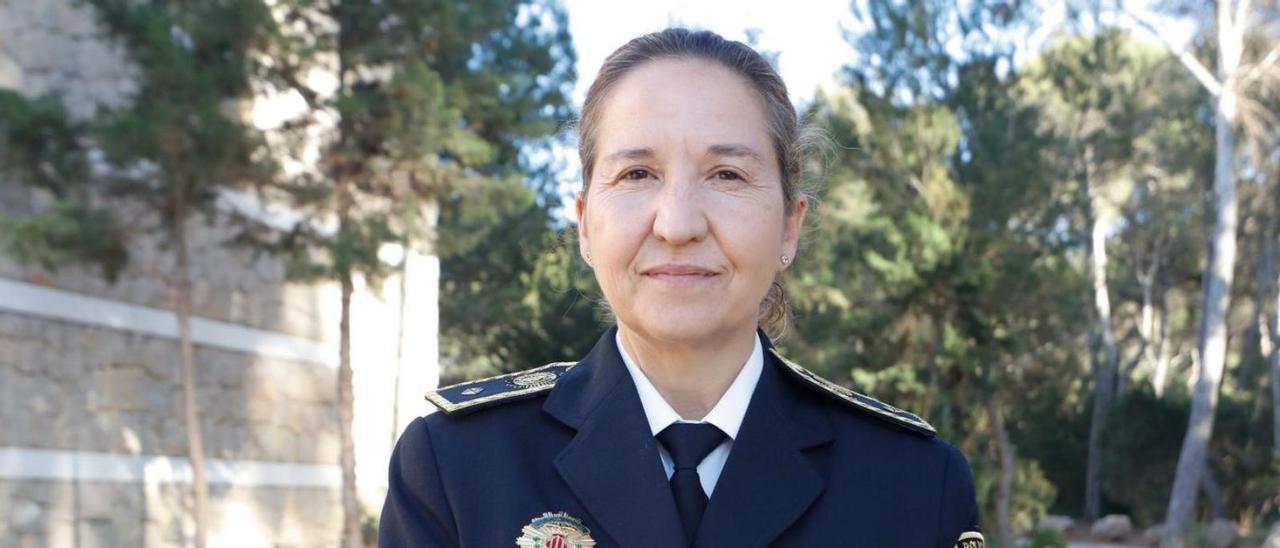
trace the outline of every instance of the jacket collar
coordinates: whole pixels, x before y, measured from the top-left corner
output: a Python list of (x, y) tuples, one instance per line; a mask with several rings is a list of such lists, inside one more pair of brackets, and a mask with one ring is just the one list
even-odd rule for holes
[[(544, 402), (544, 411), (578, 432), (555, 460), (555, 466), (566, 483), (609, 536), (628, 545), (687, 546), (659, 454), (634, 385), (616, 348), (614, 326), (605, 332), (587, 356), (560, 378)], [(825, 471), (815, 468), (802, 451), (828, 443), (833, 438), (830, 421), (821, 405), (803, 396), (780, 371), (770, 340), (761, 333), (766, 362), (742, 425), (703, 518), (696, 545), (766, 545), (803, 514), (825, 487)]]
[[(825, 489), (827, 470), (816, 467), (806, 452), (819, 450), (833, 439), (833, 432), (827, 412), (818, 402), (808, 398), (785, 377), (774, 354), (766, 351), (766, 363), (746, 414), (741, 431), (733, 446), (702, 519), (695, 546), (767, 546), (803, 515)], [(772, 346), (765, 337), (766, 347)]]
[(656, 441), (650, 432), (639, 397), (617, 350), (614, 340), (615, 326), (602, 336), (588, 355), (561, 377), (545, 401), (543, 409), (558, 420), (577, 430), (577, 434), (554, 460), (555, 467), (568, 486), (608, 535), (622, 545), (682, 547), (686, 544), (673, 498), (658, 453)]

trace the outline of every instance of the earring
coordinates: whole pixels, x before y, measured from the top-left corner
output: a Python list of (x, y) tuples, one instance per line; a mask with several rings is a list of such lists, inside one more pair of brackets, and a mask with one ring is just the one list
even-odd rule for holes
[(585, 251), (585, 260), (589, 265), (591, 262), (592, 258), (591, 254), (588, 250), (586, 253)]
[(780, 256), (781, 262), (784, 266), (786, 265), (790, 262), (790, 258), (788, 255), (784, 254)]

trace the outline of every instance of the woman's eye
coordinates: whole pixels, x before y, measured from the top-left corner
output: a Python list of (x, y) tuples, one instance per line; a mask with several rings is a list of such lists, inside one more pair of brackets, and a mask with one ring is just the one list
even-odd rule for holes
[(644, 169), (634, 169), (628, 171), (623, 175), (623, 179), (628, 180), (641, 180), (650, 177), (651, 175), (649, 171)]
[(724, 180), (729, 181), (742, 179), (741, 175), (736, 172), (728, 170), (721, 170), (715, 173), (715, 177), (719, 180)]

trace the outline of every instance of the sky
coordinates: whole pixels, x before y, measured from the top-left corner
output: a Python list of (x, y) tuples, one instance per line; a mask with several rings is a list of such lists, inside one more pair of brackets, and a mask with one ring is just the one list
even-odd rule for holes
[[(758, 29), (759, 49), (778, 53), (778, 68), (796, 105), (811, 100), (822, 86), (832, 84), (841, 66), (853, 59), (853, 49), (843, 37), (846, 30), (856, 32), (863, 28), (852, 12), (848, 0), (565, 0), (573, 42), (578, 54), (577, 69), (578, 76), (573, 99), (575, 105), (581, 105), (587, 89), (606, 56), (632, 38), (670, 26), (684, 26), (714, 31), (731, 40), (746, 41), (746, 29)], [(1146, 7), (1152, 0), (1126, 0), (1127, 8), (1158, 26), (1176, 47), (1184, 47), (1194, 28), (1194, 21), (1174, 21), (1151, 13)], [(1044, 26), (1022, 39), (1020, 50), (1034, 52), (1061, 27), (1064, 16), (1061, 1), (1049, 0), (1042, 3)], [(553, 153), (566, 168), (561, 177), (565, 200), (561, 215), (570, 215), (572, 195), (579, 186), (576, 151), (565, 147)], [(1154, 43), (1156, 38), (1139, 29), (1135, 35)], [(1118, 20), (1117, 24), (1129, 28), (1137, 28), (1129, 20)]]
[(857, 28), (847, 0), (697, 0), (658, 0), (634, 1), (566, 0), (570, 28), (579, 57), (578, 66), (579, 81), (575, 90), (575, 102), (580, 104), (592, 79), (607, 55), (634, 37), (670, 26), (678, 25), (712, 30), (732, 40), (746, 41), (745, 29), (760, 29), (760, 49), (779, 52), (779, 69), (794, 98), (810, 98), (820, 84), (831, 79), (841, 65), (849, 60), (852, 50), (842, 37), (841, 28)]
[[(632, 38), (670, 26), (678, 25), (711, 30), (733, 40), (746, 41), (745, 29), (759, 29), (759, 48), (779, 53), (779, 70), (795, 102), (809, 100), (820, 86), (831, 81), (841, 66), (852, 59), (853, 49), (843, 38), (844, 29), (856, 31), (862, 28), (850, 9), (850, 0), (565, 0), (573, 40), (578, 53), (578, 79), (574, 97), (576, 104), (581, 104), (587, 88), (606, 56)], [(1181, 48), (1192, 30), (1193, 21), (1178, 22), (1154, 15), (1146, 7), (1151, 0), (1129, 0), (1125, 3), (1136, 13), (1156, 23)], [(1062, 1), (1042, 1), (1044, 27), (1024, 38), (1028, 51), (1035, 51), (1058, 29), (1063, 18)], [(1137, 32), (1140, 37), (1155, 40), (1144, 32)], [(1135, 27), (1127, 21), (1119, 21), (1122, 26)]]

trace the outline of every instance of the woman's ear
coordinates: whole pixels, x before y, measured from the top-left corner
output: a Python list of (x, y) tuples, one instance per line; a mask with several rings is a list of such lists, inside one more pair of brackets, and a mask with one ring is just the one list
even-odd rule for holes
[(580, 255), (584, 261), (590, 264), (590, 248), (588, 231), (586, 219), (586, 197), (584, 192), (579, 191), (575, 196), (574, 200), (575, 212), (577, 220), (577, 231)]
[(798, 242), (803, 230), (804, 221), (809, 205), (809, 198), (802, 194), (797, 197), (796, 201), (791, 210), (786, 216), (784, 220), (784, 229), (782, 246), (783, 254), (794, 259), (798, 246)]

